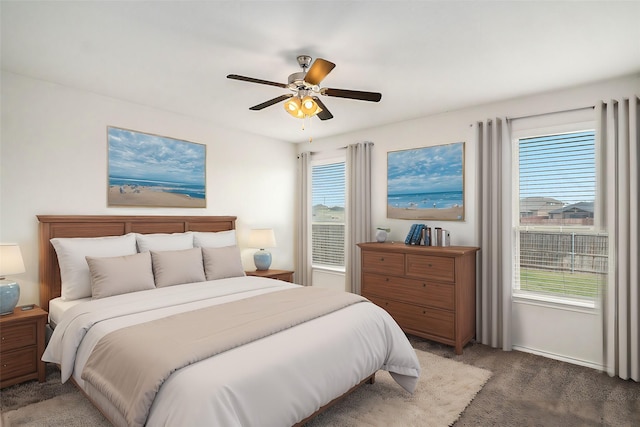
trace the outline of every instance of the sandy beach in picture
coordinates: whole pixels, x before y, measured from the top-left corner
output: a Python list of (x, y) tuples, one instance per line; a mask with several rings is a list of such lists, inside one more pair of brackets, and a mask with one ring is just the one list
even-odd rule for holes
[(464, 210), (462, 206), (447, 208), (402, 208), (394, 207), (387, 205), (387, 217), (391, 218), (406, 219), (417, 219), (440, 220), (463, 220), (463, 214)]
[(123, 186), (110, 186), (108, 193), (108, 205), (135, 206), (166, 207), (171, 207), (206, 208), (206, 199), (194, 198), (187, 195), (160, 191), (148, 187), (140, 186), (121, 185)]

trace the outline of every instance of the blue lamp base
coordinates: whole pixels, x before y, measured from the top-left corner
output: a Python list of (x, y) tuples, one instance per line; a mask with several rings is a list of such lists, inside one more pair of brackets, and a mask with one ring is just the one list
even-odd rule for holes
[(20, 289), (18, 283), (10, 280), (6, 280), (2, 279), (0, 282), (0, 315), (12, 314), (18, 302), (20, 294)]
[(261, 249), (254, 254), (254, 262), (257, 270), (268, 270), (270, 266), (272, 261), (272, 257), (270, 252)]

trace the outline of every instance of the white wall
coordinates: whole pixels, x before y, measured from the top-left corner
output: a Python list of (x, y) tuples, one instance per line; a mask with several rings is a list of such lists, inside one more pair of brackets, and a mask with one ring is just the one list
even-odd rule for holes
[[(272, 249), (273, 268), (294, 269), (294, 207), (296, 146), (292, 144), (221, 128), (199, 120), (17, 75), (2, 71), (2, 108), (0, 162), (0, 241), (18, 243), (21, 248), (27, 272), (13, 277), (22, 286), (19, 304), (38, 303), (38, 265), (37, 214), (178, 215), (236, 215), (239, 246), (245, 249), (249, 228), (273, 227), (279, 247)], [(156, 208), (107, 208), (107, 126), (114, 126), (207, 144), (207, 207), (203, 209)], [(251, 248), (242, 251), (245, 269), (254, 269)]]
[[(386, 152), (465, 141), (465, 220), (461, 222), (437, 221), (425, 221), (431, 226), (438, 226), (451, 230), (451, 245), (477, 245), (478, 215), (476, 179), (477, 167), (477, 151), (472, 138), (472, 123), (494, 117), (516, 117), (590, 106), (602, 100), (616, 99), (640, 92), (640, 74), (579, 87), (572, 88), (460, 110), (372, 128), (331, 138), (313, 140), (313, 144), (301, 144), (297, 150), (322, 152), (358, 142), (369, 141), (375, 143), (372, 155), (372, 217), (373, 227), (391, 227), (390, 240), (403, 241), (413, 220), (388, 219), (386, 215)], [(568, 311), (542, 305), (515, 303), (513, 307), (513, 344), (519, 349), (590, 366), (600, 366), (602, 352), (600, 320), (597, 312)], [(542, 318), (551, 320), (554, 327), (550, 328), (548, 322), (540, 322)]]

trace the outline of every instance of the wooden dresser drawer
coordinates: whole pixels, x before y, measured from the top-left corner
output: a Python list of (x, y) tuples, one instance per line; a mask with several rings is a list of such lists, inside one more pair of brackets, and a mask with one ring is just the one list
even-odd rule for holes
[(3, 352), (31, 345), (35, 345), (37, 341), (37, 324), (33, 322), (21, 322), (23, 323), (18, 323), (8, 326), (3, 326), (0, 330), (0, 344)]
[(386, 298), (390, 298), (403, 302), (450, 310), (454, 310), (454, 286), (451, 284), (445, 284), (435, 283), (424, 280), (409, 279), (400, 277), (368, 273), (363, 273), (362, 278), (362, 294), (366, 297), (370, 295)]
[(404, 275), (404, 269), (405, 255), (398, 253), (372, 251), (362, 252), (362, 259), (363, 271), (395, 275)]
[(27, 375), (38, 371), (38, 355), (37, 346), (32, 346), (21, 349), (8, 352), (3, 351), (0, 357), (0, 377), (4, 379), (11, 378), (15, 378), (23, 375)]
[(412, 276), (435, 280), (446, 281), (451, 283), (455, 282), (455, 262), (454, 258), (435, 256), (423, 255), (407, 254), (407, 270), (406, 272), (407, 276)]
[(369, 299), (377, 305), (385, 309), (404, 330), (408, 332), (421, 332), (451, 340), (455, 339), (455, 325), (454, 314), (448, 311), (433, 309), (386, 299), (373, 297)]

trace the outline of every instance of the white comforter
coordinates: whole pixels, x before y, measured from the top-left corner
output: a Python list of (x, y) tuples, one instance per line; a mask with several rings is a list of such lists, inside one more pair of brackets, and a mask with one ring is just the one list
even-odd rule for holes
[[(401, 386), (411, 393), (414, 389), (421, 369), (414, 351), (403, 333), (388, 313), (373, 304), (362, 302), (271, 336), (226, 352), (176, 371), (162, 386), (151, 409), (147, 426), (205, 425), (218, 426), (287, 426), (299, 422), (379, 369), (387, 370)], [(81, 379), (82, 370), (93, 348), (105, 334), (123, 327), (194, 309), (297, 286), (283, 282), (255, 277), (241, 277), (155, 289), (90, 301), (73, 307), (67, 311), (56, 328), (43, 356), (44, 361), (61, 365), (63, 383), (71, 377), (117, 425), (124, 423), (120, 415), (103, 396)], [(153, 363), (153, 355), (149, 355), (149, 363)]]

